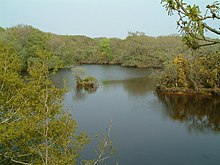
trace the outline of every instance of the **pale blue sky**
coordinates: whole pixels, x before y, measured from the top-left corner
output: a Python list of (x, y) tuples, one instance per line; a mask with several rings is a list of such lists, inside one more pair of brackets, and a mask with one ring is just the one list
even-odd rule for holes
[[(44, 31), (58, 34), (81, 35), (85, 35), (91, 37), (99, 37), (103, 36), (108, 37), (116, 37), (123, 38), (127, 36), (128, 31), (142, 31), (151, 36), (170, 35), (168, 34), (178, 33), (176, 26), (177, 17), (169, 17), (160, 3), (160, 0), (0, 0), (0, 26), (5, 27), (10, 27), (19, 24), (26, 24), (31, 25)], [(190, 2), (198, 2), (198, 0), (190, 0)], [(205, 0), (205, 3), (209, 2), (211, 0)], [(200, 4), (204, 2), (200, 0)]]

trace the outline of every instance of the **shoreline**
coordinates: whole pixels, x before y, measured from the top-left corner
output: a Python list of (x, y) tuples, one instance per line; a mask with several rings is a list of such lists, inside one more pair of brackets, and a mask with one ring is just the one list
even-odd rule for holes
[(214, 88), (200, 88), (196, 90), (192, 89), (182, 88), (162, 88), (159, 86), (157, 86), (155, 91), (159, 94), (166, 95), (183, 95), (188, 96), (186, 95), (191, 96), (211, 96), (220, 97), (220, 88), (212, 89)]
[(74, 64), (76, 65), (72, 64), (74, 65), (65, 66), (59, 69), (70, 68), (80, 65), (117, 65), (123, 67), (127, 67), (138, 68), (142, 68), (151, 69), (149, 68), (158, 69), (163, 69), (163, 67), (161, 66), (154, 66), (140, 65), (142, 64), (138, 65), (139, 64), (135, 65), (128, 65), (121, 63), (112, 63), (114, 62), (107, 63), (103, 63), (87, 62), (81, 62), (83, 63)]

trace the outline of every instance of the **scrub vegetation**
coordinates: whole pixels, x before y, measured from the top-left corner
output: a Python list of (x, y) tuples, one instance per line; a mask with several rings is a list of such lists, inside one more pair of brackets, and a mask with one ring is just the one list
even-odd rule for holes
[[(215, 94), (219, 94), (220, 83), (219, 78), (220, 74), (219, 53), (220, 46), (216, 43), (220, 40), (212, 40), (213, 44), (199, 47), (201, 48), (195, 50), (193, 45), (185, 45), (182, 40), (186, 41), (186, 36), (182, 37), (176, 35), (153, 37), (147, 36), (142, 32), (128, 32), (128, 36), (124, 39), (114, 38), (91, 38), (84, 36), (78, 36), (58, 35), (50, 33), (46, 33), (27, 25), (18, 25), (14, 27), (5, 29), (1, 28), (0, 33), (0, 41), (5, 44), (9, 45), (13, 48), (21, 62), (21, 66), (22, 70), (26, 70), (39, 60), (38, 54), (50, 54), (51, 57), (48, 62), (49, 69), (75, 66), (79, 64), (118, 64), (124, 66), (154, 68), (158, 68), (163, 71), (158, 78), (157, 86), (158, 85), (157, 91), (161, 93), (169, 93), (206, 94), (210, 95)], [(197, 45), (200, 43), (192, 42)], [(196, 42), (199, 39), (195, 38)], [(208, 41), (208, 38), (203, 39)]]
[(120, 64), (124, 66), (145, 67), (150, 67), (163, 68), (166, 62), (175, 55), (180, 53), (184, 54), (188, 54), (189, 50), (187, 48), (182, 42), (180, 37), (174, 35), (172, 36), (167, 36), (153, 37), (147, 36), (143, 33), (139, 32), (128, 33), (128, 37), (126, 39), (112, 38), (91, 38), (84, 36), (77, 36), (59, 35), (43, 32), (31, 26), (23, 25), (18, 25), (14, 27), (5, 29), (2, 28), (0, 34), (0, 41), (12, 46), (22, 63), (22, 68), (25, 69), (34, 61), (38, 59), (36, 53), (42, 50), (53, 55), (50, 64), (50, 68), (59, 67), (66, 67), (78, 64)]

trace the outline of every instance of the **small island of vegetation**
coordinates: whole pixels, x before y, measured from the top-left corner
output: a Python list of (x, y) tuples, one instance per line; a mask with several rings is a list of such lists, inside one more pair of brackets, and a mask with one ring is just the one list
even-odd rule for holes
[(98, 81), (95, 77), (90, 76), (83, 78), (77, 77), (76, 80), (76, 84), (77, 88), (78, 88), (93, 89), (98, 87)]

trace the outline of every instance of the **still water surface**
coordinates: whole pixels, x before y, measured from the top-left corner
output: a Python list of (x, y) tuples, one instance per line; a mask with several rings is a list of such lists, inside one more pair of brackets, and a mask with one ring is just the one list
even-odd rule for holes
[[(78, 121), (80, 130), (88, 133), (91, 137), (98, 133), (105, 133), (109, 121), (112, 117), (112, 124), (111, 137), (114, 144), (117, 149), (116, 154), (109, 160), (108, 164), (113, 164), (117, 160), (120, 165), (214, 165), (220, 165), (220, 99), (216, 98), (188, 96), (158, 96), (154, 91), (154, 82), (150, 77), (151, 71), (144, 69), (120, 67), (121, 66), (93, 65), (84, 65), (85, 70), (99, 80), (99, 88), (93, 91), (75, 90), (74, 85), (73, 74), (70, 69), (64, 69), (59, 71), (53, 78), (57, 86), (63, 87), (63, 78), (66, 82), (66, 86), (69, 90), (66, 94), (63, 102), (65, 107), (70, 110), (74, 118)], [(91, 159), (96, 156), (92, 154), (95, 147), (95, 143), (91, 143), (82, 154), (82, 159)]]

